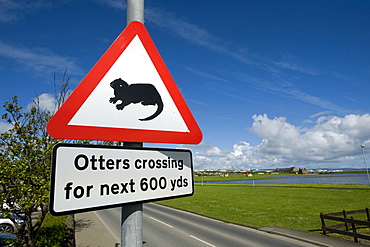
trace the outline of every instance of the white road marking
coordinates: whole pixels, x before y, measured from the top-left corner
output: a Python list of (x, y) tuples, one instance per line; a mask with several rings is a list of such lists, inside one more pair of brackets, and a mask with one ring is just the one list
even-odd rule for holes
[(216, 246), (211, 244), (207, 242), (192, 235), (188, 235), (191, 237), (201, 242), (213, 247), (217, 247)]
[(173, 226), (166, 223), (155, 218), (151, 217), (148, 217), (158, 222), (171, 228), (173, 228)]

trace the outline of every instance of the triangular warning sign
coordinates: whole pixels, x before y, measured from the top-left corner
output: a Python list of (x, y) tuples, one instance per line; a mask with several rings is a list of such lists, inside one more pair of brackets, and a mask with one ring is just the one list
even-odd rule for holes
[(139, 22), (131, 22), (119, 36), (82, 81), (48, 123), (47, 130), (52, 137), (60, 139), (98, 140), (135, 142), (146, 142), (192, 144), (198, 144), (202, 139), (202, 133), (155, 46), (144, 25)]

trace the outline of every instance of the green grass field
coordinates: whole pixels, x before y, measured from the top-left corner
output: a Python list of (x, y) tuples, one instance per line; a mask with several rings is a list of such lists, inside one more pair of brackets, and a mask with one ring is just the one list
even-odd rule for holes
[[(190, 197), (180, 198), (158, 202), (161, 204), (188, 211), (227, 222), (258, 228), (266, 226), (278, 226), (316, 232), (320, 232), (321, 225), (320, 216), (320, 212), (326, 213), (337, 212), (344, 210), (352, 210), (363, 209), (370, 206), (370, 190), (357, 190), (353, 188), (364, 188), (369, 189), (369, 186), (361, 185), (317, 185), (298, 185), (294, 188), (290, 187), (278, 186), (274, 187), (268, 186), (260, 186), (256, 187), (245, 185), (206, 185), (196, 184), (194, 190), (194, 195)], [(310, 186), (317, 187), (341, 187), (346, 189), (312, 188), (305, 188)]]

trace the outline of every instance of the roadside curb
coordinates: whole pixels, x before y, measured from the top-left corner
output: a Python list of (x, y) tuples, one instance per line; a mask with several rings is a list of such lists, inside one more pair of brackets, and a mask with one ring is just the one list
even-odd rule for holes
[(365, 247), (369, 245), (365, 245), (349, 241), (332, 237), (327, 236), (300, 230), (293, 229), (275, 226), (271, 226), (269, 227), (265, 227), (259, 228), (259, 230), (288, 237), (291, 238), (309, 243), (319, 246), (326, 247), (360, 247), (362, 246)]

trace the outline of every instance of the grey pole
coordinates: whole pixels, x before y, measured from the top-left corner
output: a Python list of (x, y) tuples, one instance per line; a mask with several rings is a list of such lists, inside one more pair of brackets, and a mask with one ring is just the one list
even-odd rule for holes
[[(143, 242), (142, 240), (143, 226), (143, 203), (138, 203), (136, 204), (122, 206), (121, 211), (121, 247), (141, 247)], [(133, 21), (138, 21), (144, 24), (144, 0), (127, 0), (127, 25)], [(125, 142), (123, 146), (130, 147), (143, 147), (143, 143), (139, 142)]]
[[(121, 207), (121, 247), (142, 247), (143, 217), (143, 203), (138, 203), (134, 204), (126, 205)], [(127, 147), (142, 147), (144, 143), (126, 142), (125, 141), (124, 146)]]
[(144, 0), (127, 0), (127, 26), (130, 22), (134, 21), (138, 21), (142, 23), (144, 23)]
[(363, 157), (365, 166), (368, 179), (369, 184), (370, 186), (370, 178), (368, 169), (365, 155), (364, 151), (365, 145), (361, 145)]

